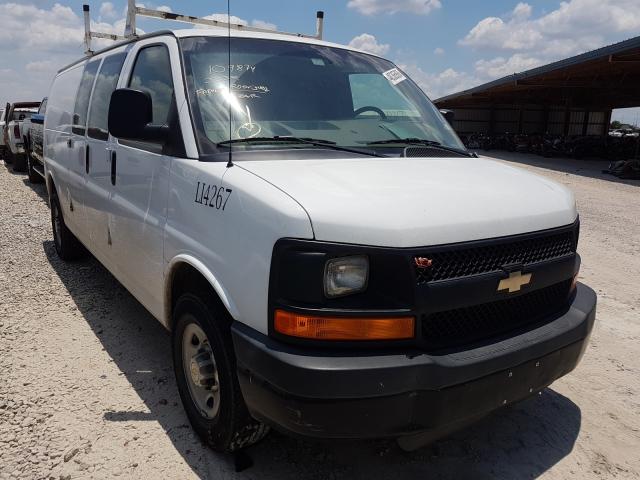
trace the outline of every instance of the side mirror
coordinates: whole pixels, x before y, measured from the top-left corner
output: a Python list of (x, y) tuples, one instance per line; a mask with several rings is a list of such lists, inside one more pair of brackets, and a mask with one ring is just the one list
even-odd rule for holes
[(455, 115), (454, 111), (450, 110), (443, 109), (439, 111), (445, 118), (450, 125), (453, 126), (453, 122), (455, 119)]
[(42, 114), (35, 114), (31, 116), (31, 120), (30, 118), (32, 124), (43, 124), (44, 122), (44, 115)]
[(108, 129), (110, 134), (118, 138), (142, 141), (166, 141), (169, 131), (167, 126), (151, 125), (153, 115), (151, 94), (138, 90), (126, 88), (115, 90), (111, 96), (108, 115)]

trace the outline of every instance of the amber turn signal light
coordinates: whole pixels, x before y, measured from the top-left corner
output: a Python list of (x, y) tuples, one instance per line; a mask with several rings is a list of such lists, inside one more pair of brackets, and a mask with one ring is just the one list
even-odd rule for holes
[(319, 340), (395, 340), (410, 339), (414, 337), (415, 317), (333, 317), (299, 314), (282, 310), (276, 310), (274, 318), (274, 327), (276, 331), (282, 334), (295, 337)]

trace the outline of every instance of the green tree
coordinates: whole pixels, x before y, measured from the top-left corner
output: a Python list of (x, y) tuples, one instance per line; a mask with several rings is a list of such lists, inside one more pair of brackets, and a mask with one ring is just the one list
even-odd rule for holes
[(619, 129), (621, 126), (622, 125), (620, 121), (615, 120), (613, 121), (612, 121), (610, 125), (610, 129)]

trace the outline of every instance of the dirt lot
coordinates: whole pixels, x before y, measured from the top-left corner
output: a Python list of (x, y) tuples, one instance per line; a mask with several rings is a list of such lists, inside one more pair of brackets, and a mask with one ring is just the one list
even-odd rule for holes
[[(169, 337), (160, 325), (94, 260), (64, 265), (55, 255), (43, 185), (33, 186), (0, 163), (0, 478), (193, 478), (198, 477), (235, 478), (233, 459), (208, 451), (193, 434), (180, 405), (172, 372)], [(580, 251), (583, 261), (581, 279), (599, 293), (598, 320), (586, 356), (577, 370), (534, 398), (501, 411), (457, 435), (407, 455), (389, 441), (315, 443), (296, 440), (274, 433), (249, 451), (255, 465), (239, 475), (246, 479), (289, 478), (552, 478), (640, 478), (640, 181), (624, 182), (599, 174), (603, 162), (551, 160), (512, 154), (526, 168), (570, 186), (577, 195), (582, 223)]]

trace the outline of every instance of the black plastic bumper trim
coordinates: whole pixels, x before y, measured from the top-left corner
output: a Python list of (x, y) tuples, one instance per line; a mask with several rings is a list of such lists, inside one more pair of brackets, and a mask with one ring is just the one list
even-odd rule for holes
[[(595, 320), (596, 294), (588, 287), (579, 283), (574, 300), (566, 313), (538, 328), (502, 341), (470, 350), (438, 356), (426, 354), (416, 349), (401, 351), (333, 351), (325, 349), (307, 349), (281, 343), (237, 322), (232, 325), (232, 335), (237, 359), (239, 380), (245, 401), (254, 416), (287, 431), (309, 436), (358, 438), (402, 435), (462, 420), (464, 416), (482, 414), (498, 407), (496, 398), (512, 402), (546, 386), (575, 367), (584, 351)], [(502, 372), (519, 368), (521, 381), (504, 383)], [(547, 367), (533, 371), (537, 362)]]

